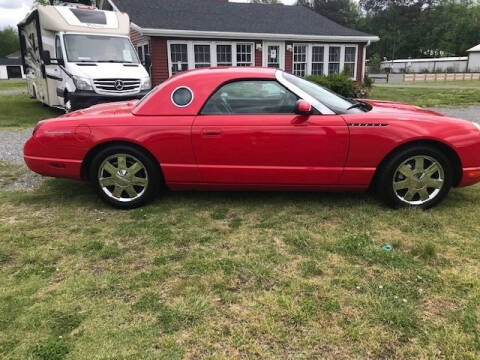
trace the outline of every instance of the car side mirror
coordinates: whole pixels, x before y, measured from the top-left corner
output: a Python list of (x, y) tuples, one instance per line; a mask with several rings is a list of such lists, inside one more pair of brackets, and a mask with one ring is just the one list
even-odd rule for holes
[(310, 103), (304, 100), (298, 100), (296, 104), (296, 111), (295, 109), (296, 114), (306, 116), (310, 115), (312, 112), (312, 107)]
[(44, 50), (42, 53), (42, 59), (45, 65), (51, 65), (51, 56), (49, 51), (48, 50)]

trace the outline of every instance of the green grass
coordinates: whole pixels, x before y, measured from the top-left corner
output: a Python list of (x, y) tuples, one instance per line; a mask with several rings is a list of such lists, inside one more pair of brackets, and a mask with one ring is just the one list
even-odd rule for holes
[(38, 121), (49, 118), (56, 117), (62, 114), (63, 112), (57, 109), (50, 108), (43, 105), (38, 101), (29, 98), (25, 95), (21, 94), (22, 95), (0, 95), (0, 127), (15, 127), (22, 128), (34, 126)]
[(26, 90), (27, 86), (27, 84), (25, 80), (13, 79), (15, 80), (0, 80), (0, 91), (15, 90)]
[(374, 86), (370, 95), (369, 98), (374, 99), (396, 101), (412, 104), (424, 107), (455, 106), (460, 106), (480, 104), (480, 89), (440, 89), (424, 88), (390, 87), (376, 87)]
[[(249, 358), (396, 359), (478, 359), (480, 355), (480, 223), (480, 186), (454, 190), (442, 205), (430, 211), (389, 210), (366, 194), (284, 193), (165, 193), (149, 206), (128, 212), (113, 210), (99, 201), (89, 185), (72, 181), (48, 180), (34, 192), (0, 191), (0, 344), (0, 359), (171, 359), (194, 358), (221, 359)], [(384, 244), (393, 244), (393, 252), (382, 251)], [(1, 177), (7, 176), (9, 168), (5, 166)]]

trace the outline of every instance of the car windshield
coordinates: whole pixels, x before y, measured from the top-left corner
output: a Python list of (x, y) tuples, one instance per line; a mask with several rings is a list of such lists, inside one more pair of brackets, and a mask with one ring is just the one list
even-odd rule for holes
[(138, 58), (128, 38), (108, 36), (86, 35), (76, 35), (70, 34), (64, 36), (67, 56), (69, 62), (101, 62), (124, 63), (133, 63), (138, 64), (139, 62)]
[(317, 84), (298, 77), (287, 73), (283, 73), (283, 77), (289, 82), (301, 90), (307, 93), (326, 106), (332, 110), (337, 113), (358, 112), (360, 108), (351, 108), (359, 103), (353, 100), (348, 99), (341, 96)]

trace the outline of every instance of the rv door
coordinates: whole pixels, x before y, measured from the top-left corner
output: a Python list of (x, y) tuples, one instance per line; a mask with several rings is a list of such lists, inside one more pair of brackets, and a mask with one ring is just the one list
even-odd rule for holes
[(50, 55), (51, 60), (49, 63), (44, 61), (46, 63), (46, 67), (47, 81), (51, 87), (56, 93), (57, 104), (52, 106), (64, 106), (64, 95), (66, 83), (68, 77), (62, 69), (61, 67), (64, 63), (63, 57), (63, 53), (60, 36), (56, 34), (55, 39), (55, 53)]

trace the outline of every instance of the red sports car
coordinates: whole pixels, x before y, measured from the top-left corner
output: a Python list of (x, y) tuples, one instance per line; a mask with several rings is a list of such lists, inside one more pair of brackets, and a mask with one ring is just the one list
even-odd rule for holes
[(141, 100), (99, 105), (39, 123), (24, 148), (24, 157), (29, 169), (43, 175), (92, 181), (101, 199), (119, 208), (135, 208), (151, 200), (160, 189), (183, 190), (256, 190), (361, 191), (373, 188), (389, 204), (395, 207), (402, 205), (427, 208), (439, 203), (452, 188), (471, 185), (480, 181), (480, 126), (471, 122), (447, 117), (415, 106), (383, 101), (345, 99), (313, 83), (278, 70), (261, 68), (224, 68), (195, 70), (177, 75), (157, 87)]

